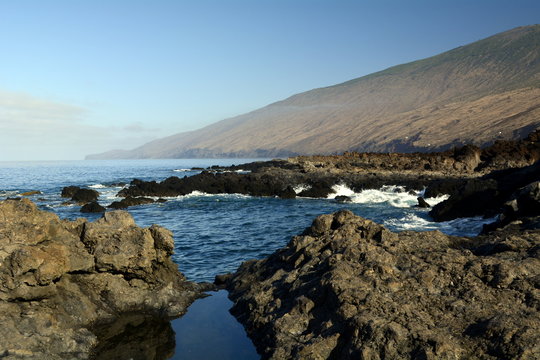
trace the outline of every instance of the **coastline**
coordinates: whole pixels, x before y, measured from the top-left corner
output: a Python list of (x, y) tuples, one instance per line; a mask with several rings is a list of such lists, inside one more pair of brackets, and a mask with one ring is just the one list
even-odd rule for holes
[[(217, 278), (216, 286), (227, 286), (235, 303), (235, 315), (244, 325), (262, 356), (294, 357), (298, 354), (326, 354), (330, 357), (343, 351), (349, 355), (364, 351), (368, 354), (380, 354), (388, 352), (386, 338), (375, 341), (377, 349), (363, 350), (348, 343), (350, 333), (365, 333), (369, 328), (365, 324), (356, 328), (348, 323), (348, 318), (340, 318), (338, 327), (343, 330), (333, 333), (330, 340), (324, 338), (331, 332), (325, 333), (321, 327), (328, 319), (323, 321), (312, 312), (332, 317), (346, 310), (340, 303), (338, 307), (317, 309), (317, 305), (327, 300), (312, 299), (301, 291), (305, 298), (299, 297), (297, 293), (283, 290), (289, 281), (295, 282), (299, 289), (309, 283), (325, 293), (325, 286), (340, 287), (340, 282), (316, 283), (325, 279), (329, 258), (340, 259), (335, 263), (348, 268), (337, 272), (370, 271), (367, 267), (358, 271), (359, 261), (348, 264), (339, 254), (358, 251), (347, 247), (346, 242), (333, 245), (324, 242), (340, 233), (344, 240), (355, 239), (374, 245), (364, 255), (355, 253), (359, 259), (370, 255), (372, 251), (376, 253), (388, 246), (401, 249), (402, 256), (392, 260), (406, 262), (407, 256), (418, 251), (425, 253), (430, 251), (412, 244), (416, 241), (431, 244), (429, 250), (439, 249), (431, 255), (422, 258), (424, 263), (436, 266), (429, 272), (440, 273), (448, 263), (438, 264), (437, 256), (444, 258), (446, 253), (452, 253), (445, 258), (452, 263), (455, 259), (463, 260), (467, 264), (489, 262), (482, 266), (477, 275), (483, 283), (475, 283), (478, 288), (484, 286), (480, 295), (487, 293), (496, 300), (501, 297), (498, 286), (504, 285), (503, 292), (510, 288), (518, 298), (525, 298), (521, 312), (536, 306), (535, 293), (527, 290), (534, 286), (535, 264), (538, 260), (538, 254), (533, 251), (537, 246), (538, 232), (535, 228), (538, 222), (535, 204), (536, 187), (525, 182), (539, 178), (538, 156), (538, 139), (532, 142), (530, 137), (521, 144), (509, 144), (503, 147), (498, 144), (494, 148), (505, 151), (484, 150), (467, 147), (443, 154), (439, 153), (418, 156), (394, 154), (346, 154), (342, 156), (322, 157), (304, 157), (223, 167), (218, 166), (197, 170), (198, 174), (185, 178), (172, 177), (161, 182), (136, 180), (119, 192), (127, 197), (150, 196), (175, 196), (188, 194), (194, 191), (202, 191), (212, 194), (230, 193), (277, 197), (291, 201), (298, 196), (327, 198), (333, 192), (336, 185), (345, 185), (356, 191), (392, 184), (403, 185), (405, 191), (425, 189), (425, 196), (435, 196), (445, 193), (452, 194), (447, 204), (465, 194), (473, 195), (472, 199), (457, 202), (455, 213), (459, 215), (475, 201), (475, 193), (489, 191), (483, 195), (496, 199), (497, 210), (504, 215), (497, 224), (486, 230), (487, 236), (472, 238), (456, 238), (438, 233), (406, 232), (402, 240), (402, 234), (394, 234), (373, 223), (369, 224), (347, 212), (341, 212), (321, 217), (328, 220), (318, 220), (303, 234), (293, 238), (288, 248), (280, 249), (266, 260), (245, 263), (234, 275), (222, 275)], [(447, 335), (440, 333), (432, 338), (428, 337), (418, 343), (411, 342), (411, 338), (419, 338), (420, 327), (403, 332), (401, 328), (392, 325), (391, 329), (373, 327), (374, 331), (397, 331), (403, 333), (400, 339), (405, 350), (399, 350), (398, 355), (411, 354), (410, 348), (422, 349), (424, 356), (443, 356), (448, 347), (458, 349), (451, 355), (467, 354), (485, 350), (510, 356), (517, 354), (535, 354), (538, 349), (522, 346), (522, 342), (537, 341), (529, 332), (521, 337), (518, 344), (513, 342), (506, 347), (494, 349), (493, 344), (509, 334), (489, 324), (490, 317), (471, 315), (475, 322), (464, 325), (468, 330), (460, 330), (467, 340), (456, 340), (461, 346), (439, 339)], [(282, 259), (287, 265), (281, 270), (277, 270), (283, 278), (287, 278), (286, 283), (272, 282), (256, 294), (249, 293), (245, 287), (259, 289), (253, 284), (266, 282), (265, 276), (274, 271), (272, 266), (277, 266), (276, 257), (281, 258), (284, 252), (293, 252), (289, 260)], [(358, 286), (367, 289), (387, 289), (382, 292), (394, 293), (399, 286), (400, 278), (390, 279), (389, 274), (382, 270), (372, 280)], [(295, 327), (308, 320), (310, 333), (305, 330), (293, 336), (287, 335), (287, 339), (294, 342), (294, 346), (287, 342), (281, 343), (280, 331), (290, 332), (290, 318), (295, 318)], [(165, 322), (152, 323), (149, 328), (156, 329), (156, 341), (150, 339), (148, 343), (159, 344), (157, 340), (171, 338)], [(449, 298), (445, 292), (450, 283), (446, 280), (437, 285), (436, 292), (452, 303), (463, 300), (459, 294)], [(486, 331), (499, 331), (498, 335), (481, 335), (475, 340), (469, 338), (487, 323)], [(420, 272), (405, 265), (399, 271), (413, 273), (409, 280), (419, 281)], [(262, 316), (265, 311), (283, 311), (286, 320)], [(113, 327), (123, 329), (141, 323), (141, 319), (134, 318)], [(513, 263), (497, 262), (501, 256), (510, 254), (522, 256)], [(424, 282), (414, 286), (409, 283), (408, 293), (426, 291)], [(508, 310), (508, 321), (513, 324), (523, 322), (522, 318)], [(391, 266), (385, 261), (368, 265), (371, 270)], [(86, 349), (97, 345), (95, 335), (89, 335)], [(203, 286), (189, 285), (201, 292), (215, 287), (208, 284)], [(537, 313), (533, 311), (528, 324), (535, 327)], [(79, 330), (88, 329), (88, 319), (82, 319)], [(433, 314), (418, 314), (414, 306), (410, 312), (427, 319)], [(310, 347), (314, 339), (321, 337), (320, 347)], [(462, 277), (465, 267), (458, 266), (454, 272)], [(466, 286), (457, 291), (463, 293), (473, 291), (466, 287), (471, 284), (460, 284)], [(104, 217), (114, 217), (116, 213), (106, 209)], [(528, 152), (515, 152), (516, 146), (528, 148)], [(115, 296), (114, 292), (110, 294), (125, 302), (122, 291)], [(110, 230), (100, 229), (95, 235), (102, 236)], [(320, 250), (313, 247), (315, 243), (325, 244)], [(280, 349), (283, 353), (271, 355), (273, 349)], [(376, 233), (384, 234), (373, 237), (370, 229), (376, 229)], [(102, 345), (107, 338), (115, 339), (116, 335), (105, 335)], [(354, 293), (360, 288), (353, 284), (350, 290)], [(334, 201), (342, 201), (345, 208), (348, 199), (344, 198)], [(271, 295), (260, 296), (271, 288)], [(141, 276), (137, 271), (128, 277)], [(393, 245), (384, 244), (388, 240), (394, 241)], [(5, 355), (18, 356), (15, 351)], [(493, 198), (491, 191), (496, 191), (498, 195)], [(9, 304), (18, 299), (4, 300)], [(11, 274), (14, 270), (6, 269), (6, 274)], [(395, 308), (404, 305), (396, 301)], [(431, 306), (429, 302), (422, 305), (427, 308)], [(37, 268), (27, 273), (36, 274)], [(404, 320), (399, 320), (400, 326), (404, 326)], [(469, 306), (475, 307), (478, 303), (473, 302)], [(458, 330), (448, 330), (452, 335)], [(420, 292), (418, 296), (430, 296)], [(278, 306), (278, 300), (286, 305)], [(359, 309), (356, 298), (354, 306)], [(485, 216), (492, 213), (478, 213)], [(86, 350), (78, 350), (82, 355)], [(147, 206), (160, 206), (152, 203)], [(113, 318), (109, 317), (107, 321), (112, 322)], [(26, 204), (26, 200), (17, 200)], [(317, 270), (322, 265), (324, 270)], [(519, 165), (523, 168), (512, 168)], [(517, 182), (512, 179), (523, 179)], [(22, 230), (29, 226), (23, 225)], [(532, 266), (532, 272), (527, 266)], [(143, 335), (133, 335), (137, 338)]]

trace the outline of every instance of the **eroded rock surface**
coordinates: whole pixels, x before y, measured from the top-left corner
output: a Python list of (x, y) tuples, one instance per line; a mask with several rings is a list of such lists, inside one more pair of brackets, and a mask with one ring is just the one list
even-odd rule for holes
[[(540, 208), (538, 200), (538, 191), (525, 190), (529, 187), (534, 188), (540, 179), (540, 161), (529, 166), (521, 168), (513, 168), (492, 172), (480, 178), (464, 180), (461, 185), (456, 187), (449, 192), (451, 197), (435, 206), (429, 214), (437, 221), (446, 221), (461, 217), (480, 216), (490, 217), (505, 212), (509, 213), (509, 207), (513, 207), (511, 214), (505, 224), (522, 216), (540, 216)], [(514, 200), (516, 204), (508, 204)]]
[(73, 195), (71, 199), (71, 201), (81, 204), (84, 204), (97, 201), (99, 194), (96, 190), (90, 189), (78, 189)]
[[(323, 198), (334, 192), (332, 187), (338, 184), (347, 186), (355, 191), (380, 188), (384, 185), (402, 185), (408, 190), (421, 190), (429, 185), (426, 197), (448, 194), (468, 185), (468, 179), (474, 181), (491, 171), (530, 165), (540, 159), (540, 131), (530, 133), (528, 138), (517, 141), (498, 141), (484, 149), (469, 145), (442, 152), (405, 154), (393, 153), (361, 153), (349, 152), (342, 155), (328, 156), (300, 156), (287, 159), (245, 164), (223, 168), (214, 166), (196, 175), (182, 178), (171, 177), (159, 182), (134, 179), (128, 188), (121, 189), (117, 196), (126, 197), (157, 196), (163, 197), (187, 195), (195, 190), (212, 194), (225, 193), (235, 193), (256, 196), (274, 196), (284, 198), (293, 198), (297, 196)], [(479, 180), (473, 184), (485, 186), (483, 181)], [(294, 188), (303, 190), (295, 194)]]
[(187, 281), (170, 259), (174, 246), (172, 235), (169, 231), (156, 225), (145, 229), (138, 227), (130, 215), (123, 211), (106, 212), (100, 220), (91, 223), (81, 218), (76, 221), (61, 220), (54, 214), (38, 210), (31, 201), (23, 199), (0, 201), (0, 323), (0, 358), (12, 359), (33, 358), (40, 359), (89, 358), (97, 344), (96, 329), (118, 321), (122, 316), (136, 313), (139, 318), (169, 319), (183, 314), (191, 302), (201, 295), (199, 287)]
[(245, 262), (228, 282), (231, 298), (235, 303), (232, 312), (243, 324), (264, 358), (283, 359), (539, 359), (540, 353), (540, 231), (495, 232), (490, 235), (471, 239), (444, 235), (439, 232), (411, 232), (393, 233), (381, 226), (345, 210), (337, 213), (318, 217), (304, 234), (294, 237), (287, 246), (264, 260)]

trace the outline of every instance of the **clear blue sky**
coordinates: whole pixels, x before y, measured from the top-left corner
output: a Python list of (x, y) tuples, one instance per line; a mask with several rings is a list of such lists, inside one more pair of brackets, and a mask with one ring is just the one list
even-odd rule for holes
[(93, 0), (83, 1), (65, 0), (0, 0), (0, 160), (41, 160), (82, 159), (84, 155), (119, 148), (130, 149), (156, 138), (196, 129), (231, 116), (242, 114), (297, 93), (342, 82), (399, 64), (434, 55), (514, 27), (540, 23), (540, 1), (536, 0), (424, 0), (376, 0), (370, 1), (320, 0), (195, 0), (191, 1), (171, 0)]

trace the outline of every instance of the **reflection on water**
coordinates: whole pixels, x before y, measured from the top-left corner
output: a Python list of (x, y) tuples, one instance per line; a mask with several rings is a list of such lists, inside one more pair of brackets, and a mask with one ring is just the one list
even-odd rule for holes
[(261, 359), (251, 341), (247, 336), (243, 328), (229, 312), (232, 302), (228, 299), (226, 290), (211, 292), (208, 297), (196, 300), (189, 308), (187, 313), (182, 317), (170, 322), (156, 319), (150, 319), (136, 315), (124, 316), (114, 323), (95, 330), (98, 336), (99, 343), (90, 359), (101, 360), (162, 360), (171, 359), (194, 360)]
[(206, 359), (210, 360), (215, 359), (225, 360), (230, 359), (261, 359), (251, 341), (247, 336), (244, 329), (228, 311), (233, 303), (228, 299), (226, 290), (211, 292), (211, 296), (195, 301), (188, 310), (187, 314), (180, 318), (172, 321), (172, 326), (176, 334), (176, 350), (171, 359)]
[(163, 360), (168, 359), (174, 354), (175, 342), (175, 335), (171, 327), (171, 322), (157, 319), (150, 319), (135, 315), (121, 317), (114, 323), (95, 330), (99, 341), (97, 347), (91, 357), (91, 359), (102, 360)]

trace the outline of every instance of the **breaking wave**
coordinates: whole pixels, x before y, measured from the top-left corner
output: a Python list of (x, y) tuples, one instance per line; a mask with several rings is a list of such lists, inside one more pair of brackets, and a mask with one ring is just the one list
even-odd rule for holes
[(311, 186), (306, 184), (299, 184), (293, 188), (294, 192), (297, 194), (301, 193), (303, 191), (310, 190), (311, 188)]
[[(393, 185), (384, 186), (379, 189), (369, 189), (358, 192), (355, 192), (345, 185), (339, 184), (332, 187), (335, 192), (328, 196), (328, 199), (334, 199), (338, 196), (346, 196), (350, 198), (352, 203), (363, 204), (370, 204), (387, 203), (394, 207), (404, 208), (413, 207), (418, 204), (417, 198), (423, 195), (424, 191), (407, 191), (404, 187)], [(444, 195), (440, 197), (424, 199), (432, 206), (447, 199), (449, 195)]]
[(467, 218), (460, 218), (445, 222), (433, 222), (414, 213), (410, 213), (400, 218), (393, 218), (383, 221), (383, 225), (391, 228), (396, 231), (403, 231), (407, 230), (422, 231), (438, 230), (448, 235), (465, 236), (477, 236), (481, 231), (484, 224), (490, 223), (496, 220), (496, 217), (490, 218), (484, 218), (480, 216)]
[(108, 186), (101, 184), (92, 184), (94, 185), (90, 185), (89, 188), (98, 189), (103, 189), (108, 187)]

